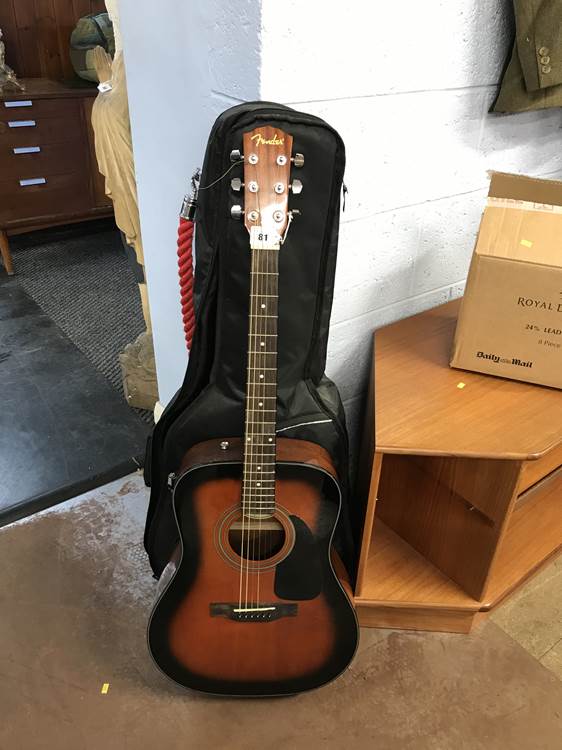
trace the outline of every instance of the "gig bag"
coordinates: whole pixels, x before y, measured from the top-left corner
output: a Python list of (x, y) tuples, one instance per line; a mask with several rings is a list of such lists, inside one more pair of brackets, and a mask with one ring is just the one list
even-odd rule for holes
[(242, 222), (231, 219), (231, 207), (242, 199), (231, 189), (230, 177), (243, 177), (243, 164), (234, 166), (224, 178), (218, 179), (231, 167), (230, 152), (236, 148), (243, 154), (243, 133), (269, 124), (293, 135), (293, 152), (304, 154), (304, 164), (301, 169), (292, 168), (292, 178), (297, 177), (304, 187), (299, 195), (289, 195), (289, 208), (301, 211), (291, 225), (279, 255), (277, 435), (316, 443), (328, 451), (337, 469), (343, 501), (334, 543), (352, 575), (354, 558), (349, 523), (348, 441), (344, 410), (335, 384), (324, 375), (337, 252), (340, 207), (345, 161), (344, 143), (336, 131), (321, 119), (275, 103), (255, 102), (232, 107), (219, 116), (210, 133), (201, 175), (195, 239), (195, 295), (196, 325), (187, 371), (182, 386), (166, 408), (148, 440), (144, 479), (151, 490), (144, 542), (155, 577), (159, 577), (179, 541), (172, 506), (172, 488), (186, 450), (204, 440), (242, 437), (244, 429), (250, 276), (249, 236)]

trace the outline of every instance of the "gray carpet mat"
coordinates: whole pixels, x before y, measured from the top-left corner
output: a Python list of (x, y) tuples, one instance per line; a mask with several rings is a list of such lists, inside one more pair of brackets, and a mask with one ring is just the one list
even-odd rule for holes
[[(119, 232), (106, 221), (71, 227), (32, 233), (13, 237), (10, 241), (18, 282), (32, 298), (63, 331), (75, 345), (109, 381), (124, 398), (118, 354), (145, 329), (138, 286), (122, 245)], [(150, 423), (153, 419), (151, 411), (136, 410), (144, 421)]]

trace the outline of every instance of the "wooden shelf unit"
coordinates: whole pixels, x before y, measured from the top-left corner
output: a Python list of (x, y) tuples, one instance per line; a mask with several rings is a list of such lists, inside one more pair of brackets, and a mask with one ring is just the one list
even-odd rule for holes
[(377, 332), (373, 373), (360, 465), (359, 495), (363, 501), (360, 557), (354, 598), (361, 624), (368, 626), (459, 632), (464, 633), (562, 548), (562, 394), (557, 390), (451, 369), (447, 364), (456, 322), (458, 301), (392, 325)]

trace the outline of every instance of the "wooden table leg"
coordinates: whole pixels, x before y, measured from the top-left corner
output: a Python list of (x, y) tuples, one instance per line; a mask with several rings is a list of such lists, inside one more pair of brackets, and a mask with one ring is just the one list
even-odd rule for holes
[(8, 275), (13, 275), (14, 271), (10, 249), (7, 235), (4, 230), (0, 230), (0, 251), (6, 271)]

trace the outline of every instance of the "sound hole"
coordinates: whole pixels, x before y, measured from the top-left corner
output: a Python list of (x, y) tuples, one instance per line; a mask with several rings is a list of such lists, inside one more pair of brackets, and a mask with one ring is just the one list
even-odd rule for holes
[(254, 561), (266, 560), (274, 556), (282, 549), (285, 542), (285, 530), (280, 522), (274, 518), (252, 519), (236, 520), (230, 527), (228, 536), (231, 547), (242, 558)]

